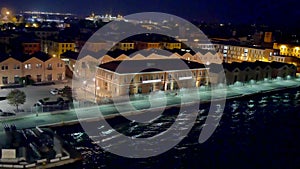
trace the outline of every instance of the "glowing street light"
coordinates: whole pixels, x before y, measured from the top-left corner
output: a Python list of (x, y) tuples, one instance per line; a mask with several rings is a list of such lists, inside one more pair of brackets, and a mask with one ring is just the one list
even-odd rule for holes
[[(84, 98), (85, 96), (85, 102), (87, 98), (87, 81), (85, 80), (83, 81), (84, 87), (84, 96), (85, 94)], [(85, 103), (84, 102), (84, 104), (85, 104)]]

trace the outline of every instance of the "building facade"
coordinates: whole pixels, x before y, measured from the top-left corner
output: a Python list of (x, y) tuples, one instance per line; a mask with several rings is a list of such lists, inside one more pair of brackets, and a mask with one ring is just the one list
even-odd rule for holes
[(208, 66), (210, 69), (209, 73), (210, 75), (210, 81), (212, 85), (216, 85), (221, 83), (225, 83), (228, 85), (232, 85), (238, 82), (243, 83), (253, 82), (265, 80), (275, 79), (279, 77), (283, 79), (296, 76), (296, 67), (292, 64), (288, 64), (277, 62), (270, 62), (272, 63), (266, 62), (257, 61), (255, 62), (242, 62), (222, 63), (223, 69), (219, 69), (213, 68), (218, 64), (212, 64)]
[(268, 61), (270, 57), (272, 57), (274, 54), (274, 50), (272, 49), (268, 49), (260, 47), (256, 47), (242, 46), (233, 45), (217, 44), (216, 46), (216, 50), (222, 54), (225, 62), (237, 62), (246, 61), (250, 62), (261, 61)]
[(45, 46), (43, 47), (44, 51), (43, 52), (47, 53), (53, 57), (56, 57), (60, 58), (61, 54), (65, 53), (67, 51), (75, 51), (75, 43), (71, 41), (63, 40), (44, 40), (43, 43)]
[(270, 61), (280, 62), (284, 63), (291, 64), (295, 65), (297, 67), (297, 71), (299, 74), (300, 70), (300, 58), (293, 56), (286, 56), (280, 55), (278, 56), (272, 56), (272, 60)]
[(49, 28), (38, 28), (33, 31), (37, 37), (41, 39), (42, 40), (44, 40), (52, 36), (56, 36), (60, 33), (59, 32), (57, 29)]
[(181, 47), (182, 47), (180, 42), (162, 42), (164, 48), (171, 50), (176, 49), (181, 49)]
[(265, 61), (265, 62), (269, 61), (272, 56), (274, 55), (278, 55), (274, 49), (255, 46), (247, 46), (239, 45), (232, 43), (221, 43), (217, 42), (219, 43), (206, 43), (208, 44), (199, 43), (197, 46), (198, 48), (206, 50), (210, 50), (218, 52), (219, 54), (223, 56), (224, 63), (225, 62), (229, 62), (227, 63), (234, 62), (239, 62), (246, 61), (250, 62), (261, 61)]
[(23, 76), (23, 67), (22, 62), (11, 57), (10, 57), (0, 62), (1, 72), (0, 86), (1, 85), (6, 85), (10, 83), (19, 83), (19, 78)]
[(300, 45), (298, 44), (290, 44), (278, 43), (274, 43), (273, 46), (273, 48), (278, 50), (280, 51), (280, 55), (287, 56), (293, 56), (299, 58), (300, 58)]
[(161, 49), (162, 47), (160, 42), (150, 42), (136, 41), (135, 43), (135, 47), (137, 50), (152, 49)]
[(48, 57), (37, 55), (32, 55), (25, 58), (14, 58), (14, 56), (8, 57), (1, 60), (0, 65), (1, 70), (0, 79), (0, 86), (6, 85), (15, 84), (21, 83), (19, 78), (28, 78), (36, 82), (45, 82), (60, 81), (65, 79), (65, 62), (58, 58), (53, 58), (49, 56)]
[(208, 75), (208, 69), (202, 64), (177, 58), (177, 59), (172, 58), (170, 59), (162, 59), (138, 60), (114, 61), (102, 64), (98, 67), (96, 79), (95, 83), (96, 87), (95, 91), (95, 95), (99, 97), (110, 97), (126, 95), (141, 94), (146, 94), (152, 92), (161, 90), (165, 91), (170, 90), (176, 90), (184, 88), (190, 88), (197, 87), (208, 84), (207, 73)]
[(135, 43), (133, 42), (120, 42), (116, 45), (117, 49), (119, 49), (125, 51), (133, 49), (135, 49)]
[(23, 53), (31, 55), (32, 54), (36, 52), (42, 51), (41, 50), (41, 46), (40, 42), (24, 42), (22, 43)]

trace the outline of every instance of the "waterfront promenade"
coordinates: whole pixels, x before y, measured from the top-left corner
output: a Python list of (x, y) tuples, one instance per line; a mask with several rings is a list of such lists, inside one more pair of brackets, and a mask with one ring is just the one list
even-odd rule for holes
[[(242, 84), (238, 84), (226, 87), (220, 86), (216, 89), (212, 90), (217, 95), (226, 92), (226, 99), (231, 98), (240, 97), (257, 93), (266, 92), (288, 88), (300, 87), (300, 78), (296, 79), (284, 80), (276, 79), (278, 80), (255, 82), (257, 83)], [(37, 117), (35, 113), (26, 113), (26, 114), (14, 117), (1, 118), (0, 121), (2, 125), (7, 124), (15, 124), (18, 129), (25, 128), (31, 128), (37, 126), (47, 125), (49, 124), (60, 123), (77, 122), (78, 118), (76, 113), (74, 109), (59, 112), (43, 113), (39, 113)], [(91, 105), (91, 107), (79, 107), (77, 108), (85, 111), (80, 111), (80, 118), (94, 118), (99, 116), (99, 112), (95, 111), (96, 109), (100, 109), (102, 114), (105, 116), (114, 115), (118, 114), (118, 112), (115, 105), (111, 104), (105, 104), (101, 105)], [(118, 107), (122, 107), (124, 108), (133, 106), (140, 110), (146, 109), (150, 106), (152, 108), (159, 107), (163, 106), (163, 102), (158, 100), (162, 98), (155, 97), (151, 97), (143, 96), (135, 100), (131, 100), (130, 102), (120, 102)], [(189, 97), (185, 101), (190, 102), (196, 101), (205, 102), (210, 101), (212, 93), (210, 89), (200, 88), (194, 90), (184, 97)], [(183, 92), (188, 92), (189, 88), (184, 91), (175, 94), (171, 93), (164, 97), (168, 106), (176, 105), (181, 104), (181, 98)], [(0, 136), (5, 133), (3, 127), (0, 127)], [(153, 105), (153, 103), (157, 103), (157, 105)]]

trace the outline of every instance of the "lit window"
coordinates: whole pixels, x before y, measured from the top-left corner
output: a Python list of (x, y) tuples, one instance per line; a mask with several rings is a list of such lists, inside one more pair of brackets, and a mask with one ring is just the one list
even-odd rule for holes
[(24, 69), (31, 69), (31, 64), (29, 63), (27, 65), (26, 63), (24, 67), (26, 68)]
[(40, 64), (36, 64), (36, 68), (42, 68), (42, 64), (38, 63)]
[(47, 67), (48, 70), (52, 70), (52, 64), (50, 62)]

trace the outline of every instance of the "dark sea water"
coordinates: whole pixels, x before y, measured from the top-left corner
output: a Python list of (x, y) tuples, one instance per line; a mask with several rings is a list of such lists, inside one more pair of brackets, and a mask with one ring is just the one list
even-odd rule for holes
[[(160, 168), (169, 169), (213, 169), (218, 168), (227, 169), (300, 169), (300, 89), (296, 88), (275, 92), (257, 95), (249, 97), (232, 99), (227, 101), (224, 112), (218, 127), (212, 136), (204, 143), (198, 143), (198, 138), (207, 115), (208, 110), (206, 106), (199, 106), (204, 113), (200, 114), (193, 128), (188, 135), (176, 146), (172, 149), (158, 156), (154, 157), (139, 159), (133, 159), (121, 157), (104, 151), (87, 136), (79, 125), (56, 128), (57, 132), (75, 146), (82, 155), (84, 161), (62, 168), (85, 169), (101, 168), (106, 169), (156, 169)], [(115, 118), (109, 121), (118, 131), (131, 136), (139, 135), (145, 137), (158, 133), (167, 129), (174, 121), (178, 114), (178, 109), (172, 108), (167, 111), (157, 120), (146, 126), (138, 123), (130, 123), (122, 118)], [(109, 131), (105, 131), (99, 125), (99, 132), (107, 134), (107, 137), (112, 137)]]

